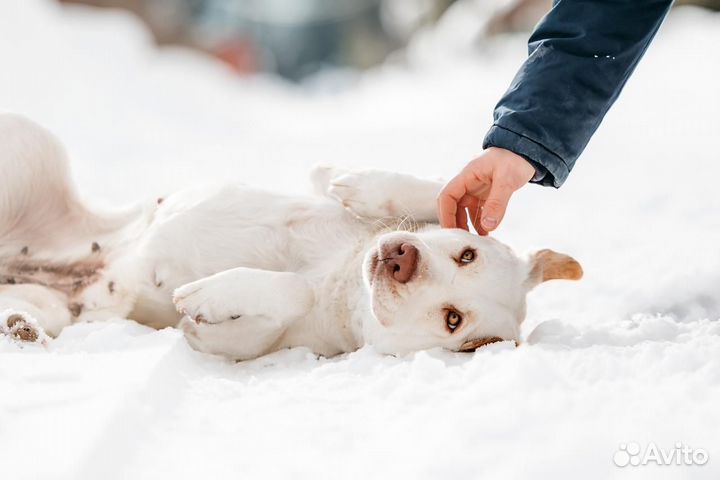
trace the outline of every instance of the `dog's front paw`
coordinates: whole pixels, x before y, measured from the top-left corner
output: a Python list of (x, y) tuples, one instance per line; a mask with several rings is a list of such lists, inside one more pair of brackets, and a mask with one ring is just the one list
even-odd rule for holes
[(42, 328), (34, 318), (25, 312), (10, 310), (6, 310), (0, 314), (0, 333), (5, 334), (16, 343), (23, 344), (35, 344), (46, 345), (48, 341), (48, 337)]
[(337, 199), (348, 209), (360, 217), (373, 218), (396, 217), (404, 214), (403, 207), (394, 200), (393, 182), (393, 174), (387, 172), (373, 171), (372, 170), (345, 174), (332, 179), (327, 191), (328, 195)]
[(233, 296), (224, 283), (216, 278), (209, 277), (182, 286), (176, 289), (173, 294), (173, 301), (179, 313), (190, 318), (197, 323), (218, 323), (229, 320), (236, 320), (242, 316), (240, 312), (234, 311), (228, 300)]
[(327, 193), (332, 179), (347, 173), (347, 170), (332, 166), (326, 165), (315, 165), (311, 170), (310, 175), (310, 179), (313, 191), (316, 195), (325, 196)]

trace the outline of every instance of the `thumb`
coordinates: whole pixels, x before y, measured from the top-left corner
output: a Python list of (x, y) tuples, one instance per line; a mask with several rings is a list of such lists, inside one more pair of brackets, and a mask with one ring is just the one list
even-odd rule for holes
[(481, 223), (482, 228), (488, 232), (496, 229), (501, 222), (505, 214), (509, 200), (514, 191), (512, 188), (501, 184), (493, 183), (489, 195), (482, 208)]

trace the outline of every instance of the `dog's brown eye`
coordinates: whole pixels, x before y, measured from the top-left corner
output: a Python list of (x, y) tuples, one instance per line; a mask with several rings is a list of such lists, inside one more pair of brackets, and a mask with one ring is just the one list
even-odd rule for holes
[(475, 260), (476, 254), (474, 250), (472, 249), (468, 249), (464, 250), (459, 259), (460, 263), (467, 264), (472, 262)]
[(462, 316), (457, 312), (453, 310), (448, 310), (446, 314), (446, 324), (448, 329), (452, 333), (461, 325), (462, 321)]

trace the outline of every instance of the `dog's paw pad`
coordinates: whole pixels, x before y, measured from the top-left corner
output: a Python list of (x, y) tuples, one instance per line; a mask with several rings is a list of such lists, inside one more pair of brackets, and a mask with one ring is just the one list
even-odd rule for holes
[(6, 311), (0, 314), (1, 324), (0, 332), (6, 335), (16, 342), (22, 344), (30, 344), (35, 343), (43, 345), (47, 343), (47, 336), (37, 321), (28, 314), (23, 312), (10, 311)]

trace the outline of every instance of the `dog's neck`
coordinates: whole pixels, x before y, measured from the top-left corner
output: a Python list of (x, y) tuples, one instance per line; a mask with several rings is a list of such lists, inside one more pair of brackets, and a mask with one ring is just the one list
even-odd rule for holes
[[(334, 264), (335, 268), (316, 280), (316, 305), (311, 319), (312, 325), (311, 330), (322, 338), (322, 344), (315, 350), (330, 356), (355, 351), (363, 345), (363, 323), (373, 320), (370, 306), (369, 295), (363, 281), (362, 268), (365, 252), (372, 246), (373, 238), (356, 243), (344, 256), (342, 260), (335, 259)], [(307, 331), (306, 327), (299, 326), (302, 331)]]
[(391, 226), (387, 226), (379, 231), (375, 230), (369, 237), (360, 242), (353, 248), (339, 268), (326, 277), (322, 284), (323, 291), (321, 297), (329, 300), (320, 304), (320, 314), (330, 317), (319, 321), (326, 320), (324, 331), (328, 333), (328, 343), (336, 345), (340, 353), (355, 351), (367, 343), (367, 333), (383, 328), (372, 313), (371, 294), (363, 278), (363, 263), (367, 252), (377, 247), (379, 237), (396, 229)]
[(352, 333), (355, 344), (353, 350), (360, 348), (365, 344), (364, 331), (368, 322), (377, 322), (372, 312), (371, 305), (371, 296), (363, 277), (363, 269), (365, 256), (369, 249), (374, 247), (377, 241), (379, 235), (375, 235), (370, 242), (364, 242), (363, 247), (356, 252), (351, 262), (353, 270), (348, 277), (348, 288), (345, 289), (345, 302), (348, 307), (348, 314), (345, 319), (346, 327)]

